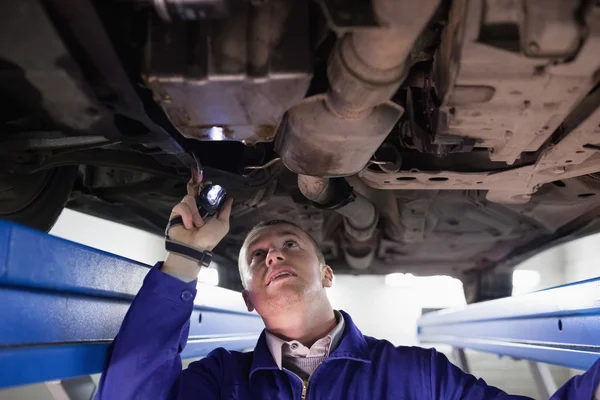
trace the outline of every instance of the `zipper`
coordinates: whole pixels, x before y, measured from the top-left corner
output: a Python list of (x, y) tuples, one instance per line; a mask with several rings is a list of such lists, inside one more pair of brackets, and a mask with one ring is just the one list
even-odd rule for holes
[(304, 380), (299, 376), (295, 373), (289, 370), (290, 369), (282, 368), (291, 374), (297, 377), (302, 383), (302, 385), (301, 400), (306, 400), (306, 397), (309, 383), (311, 379), (314, 375), (316, 371), (320, 366), (323, 363), (321, 362), (315, 369), (311, 375), (309, 376), (307, 380)]
[(308, 380), (306, 381), (302, 380), (302, 389), (301, 400), (305, 400), (306, 398), (306, 394), (308, 386)]
[(308, 382), (309, 384), (310, 376), (306, 381), (304, 380), (298, 375), (290, 370), (286, 368), (281, 368), (290, 374), (296, 377), (301, 381), (302, 385), (301, 400), (305, 400), (308, 387)]
[(303, 384), (303, 388), (301, 398), (301, 400), (305, 400), (306, 398), (308, 387), (309, 383), (311, 379), (314, 375), (316, 371), (322, 363), (322, 361), (315, 369), (311, 375), (310, 375), (306, 381), (302, 380)]

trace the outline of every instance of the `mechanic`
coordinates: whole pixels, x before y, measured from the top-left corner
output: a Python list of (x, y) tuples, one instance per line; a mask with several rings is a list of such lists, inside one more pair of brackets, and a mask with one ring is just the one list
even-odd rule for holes
[[(148, 273), (126, 316), (114, 343), (107, 367), (101, 379), (96, 399), (351, 399), (487, 399), (526, 398), (521, 396), (511, 396), (462, 371), (436, 350), (413, 347), (396, 347), (387, 341), (364, 336), (346, 312), (333, 310), (326, 294), (326, 288), (332, 285), (333, 274), (314, 240), (295, 224), (276, 221), (257, 225), (248, 235), (239, 254), (239, 269), (244, 288), (242, 295), (249, 311), (256, 310), (266, 326), (252, 353), (231, 352), (220, 347), (182, 371), (180, 354), (187, 341), (199, 267), (198, 262), (172, 252)], [(172, 240), (200, 250), (212, 250), (228, 232), (232, 200), (228, 199), (223, 208), (216, 216), (203, 221), (198, 212), (195, 197), (200, 187), (201, 175), (195, 171), (188, 187), (188, 195), (174, 207), (170, 219), (182, 216), (184, 225), (171, 228), (168, 233)], [(555, 393), (552, 399), (593, 399), (595, 389), (600, 381), (600, 360), (588, 372), (573, 378)]]

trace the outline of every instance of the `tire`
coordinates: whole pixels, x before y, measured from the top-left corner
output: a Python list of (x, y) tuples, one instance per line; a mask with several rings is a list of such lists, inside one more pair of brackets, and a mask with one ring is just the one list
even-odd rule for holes
[(462, 281), (466, 300), (468, 304), (475, 303), (507, 297), (511, 297), (513, 285), (512, 278), (513, 276), (512, 271), (505, 272), (479, 271), (475, 274), (471, 275)]
[(72, 189), (78, 170), (78, 166), (65, 166), (42, 171), (27, 175), (0, 174), (0, 218), (18, 223), (29, 227), (47, 232), (51, 229), (64, 208)]

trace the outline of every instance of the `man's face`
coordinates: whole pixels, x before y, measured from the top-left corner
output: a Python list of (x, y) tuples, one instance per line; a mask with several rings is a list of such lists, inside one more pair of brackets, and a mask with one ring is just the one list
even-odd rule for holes
[(331, 286), (332, 272), (329, 267), (320, 265), (313, 243), (306, 233), (295, 226), (283, 224), (262, 227), (250, 233), (240, 253), (240, 269), (247, 288), (243, 293), (244, 298), (249, 310), (256, 309), (259, 314), (264, 315), (272, 311), (280, 310), (302, 301), (308, 301), (310, 297), (324, 293), (325, 287)]

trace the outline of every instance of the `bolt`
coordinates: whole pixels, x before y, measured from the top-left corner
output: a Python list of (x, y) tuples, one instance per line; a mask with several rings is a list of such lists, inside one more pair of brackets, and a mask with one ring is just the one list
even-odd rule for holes
[(565, 172), (566, 171), (565, 167), (564, 167), (558, 166), (560, 167), (555, 167), (552, 171), (552, 173), (557, 174), (561, 174)]
[(537, 65), (539, 66), (535, 66), (534, 69), (533, 75), (535, 76), (539, 76), (544, 74), (545, 72), (546, 66), (544, 65)]
[(528, 45), (528, 49), (530, 53), (534, 53), (535, 54), (539, 52), (540, 48), (538, 43), (534, 41), (530, 41)]

